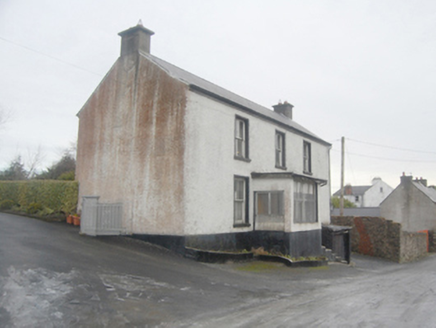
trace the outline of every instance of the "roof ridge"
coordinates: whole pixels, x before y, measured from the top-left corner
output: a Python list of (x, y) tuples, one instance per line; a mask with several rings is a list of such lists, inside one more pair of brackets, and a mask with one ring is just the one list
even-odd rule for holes
[(302, 135), (329, 146), (332, 145), (316, 135), (293, 120), (270, 109), (254, 102), (220, 86), (185, 70), (160, 58), (145, 52), (139, 50), (139, 54), (151, 61), (167, 72), (171, 76), (188, 85), (206, 93), (228, 102), (255, 113), (282, 125), (284, 125)]

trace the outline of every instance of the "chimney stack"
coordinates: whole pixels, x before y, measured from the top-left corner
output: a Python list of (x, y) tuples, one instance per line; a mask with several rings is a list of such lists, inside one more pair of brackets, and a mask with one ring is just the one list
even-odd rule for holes
[(409, 176), (405, 175), (404, 171), (403, 174), (401, 177), (401, 184), (405, 183), (409, 183), (412, 182), (413, 178), (413, 176)]
[(419, 182), (420, 183), (424, 186), (427, 187), (427, 179), (423, 179), (422, 177), (418, 179), (417, 177), (415, 180), (415, 182)]
[(272, 106), (274, 109), (274, 111), (287, 117), (290, 119), (292, 119), (292, 110), (294, 106), (285, 101), (283, 104), (280, 101), (279, 104)]
[(123, 31), (118, 34), (122, 38), (121, 43), (121, 56), (123, 56), (140, 51), (147, 52), (145, 53), (150, 53), (150, 45), (151, 37), (154, 33), (154, 32), (143, 27), (141, 19), (136, 26)]

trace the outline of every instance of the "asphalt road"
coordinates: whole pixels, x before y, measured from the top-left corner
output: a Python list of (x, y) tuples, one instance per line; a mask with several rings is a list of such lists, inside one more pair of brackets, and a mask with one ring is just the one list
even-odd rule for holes
[(335, 264), (320, 268), (288, 268), (280, 264), (257, 262), (218, 264), (204, 264), (185, 259), (166, 250), (125, 237), (104, 237), (96, 238), (79, 235), (79, 228), (60, 223), (50, 223), (28, 218), (0, 213), (0, 327), (301, 327), (436, 327), (436, 256), (432, 255), (418, 262), (401, 265), (361, 256), (353, 256), (354, 266)]

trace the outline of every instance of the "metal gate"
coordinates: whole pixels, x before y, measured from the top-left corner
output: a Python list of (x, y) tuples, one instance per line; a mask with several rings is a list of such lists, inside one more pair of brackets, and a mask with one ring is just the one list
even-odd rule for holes
[(82, 199), (81, 231), (81, 233), (93, 236), (102, 235), (117, 235), (124, 234), (126, 230), (123, 225), (123, 208), (122, 203), (98, 203), (99, 196), (84, 196)]

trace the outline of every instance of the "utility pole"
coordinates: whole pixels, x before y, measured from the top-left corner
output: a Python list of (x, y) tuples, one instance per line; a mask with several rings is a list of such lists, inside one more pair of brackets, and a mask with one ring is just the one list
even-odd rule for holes
[(345, 145), (345, 139), (343, 136), (341, 139), (341, 184), (340, 188), (341, 192), (340, 197), (340, 216), (343, 216), (344, 214), (344, 157), (345, 149), (344, 151)]

